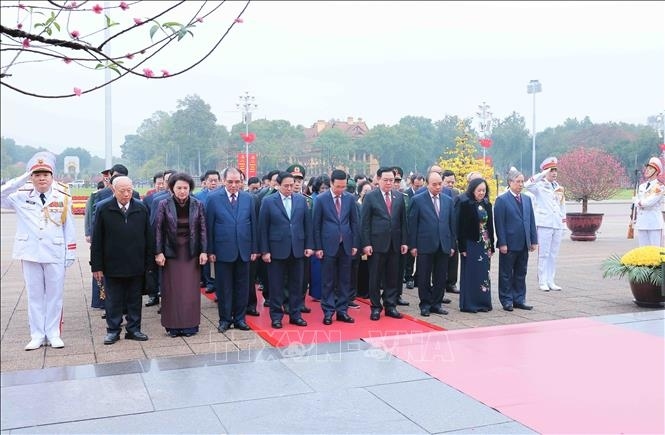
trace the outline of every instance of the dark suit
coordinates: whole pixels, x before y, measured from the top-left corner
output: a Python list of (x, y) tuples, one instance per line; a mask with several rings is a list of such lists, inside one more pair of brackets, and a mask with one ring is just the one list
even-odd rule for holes
[(218, 310), (220, 323), (225, 322), (231, 324), (245, 323), (245, 319), (249, 292), (249, 264), (252, 254), (258, 253), (257, 236), (257, 221), (254, 195), (241, 191), (237, 192), (236, 205), (232, 206), (226, 188), (219, 188), (208, 195), (206, 206), (206, 217), (208, 232), (208, 244), (209, 254), (216, 255), (215, 270), (215, 284), (218, 301)]
[(447, 195), (438, 194), (439, 210), (439, 216), (436, 212), (431, 193), (428, 191), (424, 193), (415, 195), (411, 201), (408, 218), (409, 224), (409, 231), (408, 244), (410, 249), (417, 248), (419, 276), (418, 291), (420, 302), (420, 309), (428, 311), (432, 307), (441, 308), (443, 298), (447, 272), (447, 267), (451, 249), (453, 249), (456, 237), (455, 224), (453, 217), (453, 202)]
[(313, 229), (315, 250), (322, 250), (324, 255), (322, 261), (322, 280), (323, 284), (321, 302), (321, 306), (325, 316), (329, 316), (334, 312), (346, 314), (351, 296), (351, 278), (352, 248), (358, 248), (360, 237), (359, 231), (360, 227), (355, 197), (349, 193), (343, 192), (340, 198), (340, 215), (338, 216), (333, 195), (330, 190), (317, 196), (313, 213)]
[(537, 234), (534, 213), (531, 200), (527, 195), (521, 194), (521, 205), (516, 199), (512, 192), (509, 190), (497, 197), (494, 207), (494, 226), (496, 233), (496, 247), (507, 246), (508, 252), (499, 256), (499, 299), (503, 306), (511, 306), (515, 304), (525, 304), (526, 290), (526, 278), (529, 248), (537, 243)]
[(150, 226), (147, 208), (142, 202), (132, 198), (128, 204), (126, 217), (121, 211), (116, 200), (113, 198), (97, 208), (91, 247), (91, 266), (92, 272), (102, 271), (104, 274), (106, 290), (105, 308), (108, 333), (119, 333), (121, 329), (123, 307), (126, 306), (127, 314), (126, 330), (133, 333), (141, 330), (141, 292), (146, 271), (152, 265), (154, 257), (153, 233)]
[[(448, 291), (452, 290), (456, 284), (458, 280), (459, 258), (459, 250), (455, 242), (455, 252), (451, 255), (448, 263), (445, 289)], [(454, 210), (456, 209), (459, 199), (460, 193), (458, 189), (449, 189), (445, 194), (450, 196), (453, 201)], [(453, 221), (457, 222), (456, 217)]]
[[(410, 280), (417, 281), (417, 273), (418, 272), (414, 273), (416, 258), (411, 255), (407, 252), (404, 262), (404, 278), (407, 282)], [(410, 202), (413, 197), (416, 193), (413, 189), (413, 187), (409, 187), (404, 193), (408, 196)], [(410, 224), (406, 224), (409, 226), (410, 230)], [(407, 214), (408, 216), (408, 209)]]
[(288, 277), (289, 307), (289, 315), (291, 321), (301, 318), (300, 308), (304, 302), (304, 296), (302, 292), (304, 265), (304, 250), (313, 248), (312, 217), (304, 196), (297, 194), (291, 194), (291, 217), (288, 216), (280, 192), (264, 197), (261, 204), (259, 216), (259, 249), (262, 254), (270, 253), (271, 261), (267, 265), (269, 292), (270, 314), (272, 321), (281, 321), (283, 314), (284, 293), (283, 289), (285, 273)]
[[(401, 288), (399, 273), (399, 261), (401, 253), (401, 245), (406, 245), (407, 233), (406, 206), (401, 193), (393, 191), (389, 192), (391, 196), (391, 214), (388, 213), (387, 204), (384, 198), (384, 192), (376, 188), (365, 195), (361, 209), (361, 247), (371, 246), (374, 253), (368, 257), (369, 277), (369, 292), (372, 308), (382, 309), (381, 298), (386, 308), (395, 308), (397, 301), (399, 287)], [(379, 285), (383, 280), (384, 288), (382, 297)]]

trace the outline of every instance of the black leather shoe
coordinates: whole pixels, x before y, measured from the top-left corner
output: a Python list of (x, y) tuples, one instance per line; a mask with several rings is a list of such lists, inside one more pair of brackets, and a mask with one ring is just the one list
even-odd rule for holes
[(533, 308), (534, 307), (529, 305), (523, 304), (515, 303), (513, 304), (514, 308), (525, 310), (532, 310)]
[(255, 308), (251, 308), (246, 310), (246, 315), (255, 316), (260, 316), (260, 314)]
[(352, 317), (345, 313), (337, 313), (336, 316), (336, 320), (339, 321), (346, 323), (354, 323), (355, 321)]
[(137, 332), (127, 332), (125, 335), (125, 339), (131, 340), (142, 341), (146, 341), (148, 340), (148, 336), (140, 331), (135, 331)]
[(459, 289), (454, 285), (453, 286), (446, 288), (446, 292), (458, 294), (460, 293)]
[(300, 309), (300, 312), (303, 313), (311, 313), (311, 308), (310, 308), (306, 306), (302, 306)]
[(448, 311), (440, 307), (431, 307), (430, 310), (431, 313), (439, 314), (443, 315), (447, 315), (448, 313)]
[(409, 302), (400, 297), (399, 297), (397, 301), (397, 305), (402, 306), (409, 306), (410, 304)]
[(374, 321), (378, 321), (380, 319), (380, 315), (381, 311), (379, 308), (373, 308), (371, 309), (370, 320)]
[(504, 307), (502, 308), (506, 311), (513, 311), (513, 306), (511, 305), (502, 306)]
[(118, 333), (109, 333), (105, 336), (104, 340), (104, 344), (107, 345), (111, 345), (118, 341), (120, 338), (120, 334)]
[(145, 305), (147, 307), (154, 306), (159, 304), (159, 297), (150, 297), (148, 301)]
[(430, 316), (430, 312), (429, 309), (421, 309), (420, 312), (421, 316), (425, 317), (429, 317)]
[(451, 302), (452, 301), (448, 298), (443, 298), (442, 301), (443, 304), (450, 304)]
[(356, 303), (357, 302), (351, 301), (348, 304), (348, 308), (355, 309), (359, 309), (360, 307), (361, 306)]
[(220, 321), (218, 328), (217, 327), (218, 332), (223, 333), (230, 329), (231, 325), (230, 322), (222, 321), (221, 323)]
[(239, 321), (241, 322), (236, 322), (234, 326), (235, 328), (240, 330), (247, 331), (251, 330), (250, 326), (244, 321)]
[(271, 324), (272, 328), (277, 329), (281, 329), (283, 327), (282, 322), (278, 320), (275, 320), (271, 322)]
[(207, 287), (205, 291), (206, 294), (210, 294), (215, 293), (216, 289), (213, 287)]
[(103, 313), (101, 316), (102, 319), (106, 319), (106, 313)]
[(415, 287), (415, 283), (414, 280), (407, 280), (406, 284), (406, 288), (409, 289), (413, 289)]
[(386, 308), (385, 313), (386, 316), (389, 317), (393, 318), (400, 319), (402, 318), (402, 314), (398, 312), (396, 308)]
[(331, 325), (333, 323), (332, 316), (333, 315), (326, 315), (325, 317), (324, 315), (323, 324), (326, 325)]
[(289, 322), (291, 324), (302, 327), (307, 326), (307, 322), (303, 319), (302, 318), (298, 318), (296, 319), (290, 319)]

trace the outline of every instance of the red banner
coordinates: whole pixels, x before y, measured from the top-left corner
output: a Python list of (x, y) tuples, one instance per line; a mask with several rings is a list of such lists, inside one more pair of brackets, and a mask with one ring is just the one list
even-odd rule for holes
[[(257, 176), (257, 153), (249, 153), (249, 165), (247, 177), (248, 178), (255, 176)], [(243, 153), (237, 153), (237, 166), (243, 173), (247, 172), (247, 154)]]

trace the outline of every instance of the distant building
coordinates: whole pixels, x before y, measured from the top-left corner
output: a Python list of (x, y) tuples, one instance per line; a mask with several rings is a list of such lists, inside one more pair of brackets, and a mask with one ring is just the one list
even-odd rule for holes
[[(332, 120), (328, 121), (318, 120), (309, 128), (304, 128), (305, 140), (303, 151), (302, 163), (307, 169), (307, 174), (314, 176), (330, 172), (330, 168), (327, 167), (322, 157), (325, 151), (315, 145), (315, 143), (321, 133), (329, 129), (337, 129), (354, 139), (362, 137), (370, 130), (361, 117), (356, 120), (352, 117), (347, 117), (346, 121)], [(343, 168), (352, 174), (359, 173), (368, 174), (375, 172), (378, 168), (379, 164), (375, 157), (369, 153), (361, 151), (356, 151), (353, 155), (349, 156), (349, 166)]]

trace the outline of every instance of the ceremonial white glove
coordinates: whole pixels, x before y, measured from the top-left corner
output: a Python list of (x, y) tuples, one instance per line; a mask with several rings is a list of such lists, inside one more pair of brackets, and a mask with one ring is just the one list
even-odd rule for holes
[(75, 260), (73, 259), (66, 259), (65, 263), (65, 267), (68, 268), (73, 264)]

